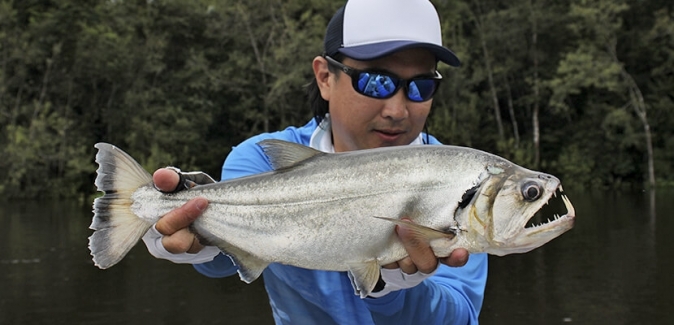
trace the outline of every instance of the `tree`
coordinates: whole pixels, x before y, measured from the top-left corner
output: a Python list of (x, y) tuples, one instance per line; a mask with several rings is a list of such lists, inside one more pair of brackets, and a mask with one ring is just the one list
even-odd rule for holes
[(499, 100), (494, 79), (494, 71), (492, 67), (492, 60), (487, 42), (487, 33), (489, 33), (485, 22), (493, 12), (489, 12), (485, 13), (486, 8), (484, 8), (482, 3), (477, 0), (472, 0), (471, 12), (472, 19), (479, 38), (479, 42), (483, 57), (482, 60), (484, 66), (492, 102), (493, 106), (494, 117), (497, 127), (499, 139), (502, 142), (505, 138), (502, 120), (501, 116)]
[[(617, 98), (621, 98), (622, 103), (617, 103), (616, 107), (608, 110), (631, 108), (637, 116), (643, 127), (648, 163), (648, 185), (652, 187), (655, 183), (652, 145), (650, 127), (646, 113), (646, 106), (641, 90), (618, 56), (617, 46), (622, 20), (620, 15), (630, 8), (622, 1), (604, 1), (593, 2), (577, 1), (571, 4), (570, 16), (576, 19), (569, 26), (570, 30), (579, 36), (578, 45), (576, 50), (567, 54), (560, 64), (558, 71), (559, 78), (549, 83), (554, 92), (551, 104), (562, 109), (568, 109), (568, 101), (569, 96), (580, 93), (582, 88), (592, 87), (606, 90)], [(617, 113), (610, 113), (604, 123), (610, 123), (623, 120), (611, 120)], [(601, 102), (616, 102), (605, 96)]]
[[(307, 106), (304, 87), (313, 77), (310, 62), (321, 50), (326, 24), (341, 2), (325, 0), (296, 0), (96, 1), (86, 0), (18, 1), (0, 0), (0, 155), (0, 193), (5, 197), (72, 197), (93, 192), (95, 169), (93, 144), (104, 140), (125, 149), (149, 170), (172, 164), (187, 170), (203, 170), (216, 177), (229, 148), (252, 135), (306, 122), (312, 115)], [(606, 186), (654, 182), (656, 169), (658, 185), (674, 184), (674, 108), (674, 41), (672, 4), (649, 0), (629, 8), (624, 0), (591, 2), (578, 0), (517, 0), (505, 3), (474, 0), (434, 0), (443, 25), (443, 42), (461, 58), (461, 68), (437, 65), (444, 79), (434, 101), (427, 129), (445, 143), (464, 145), (490, 151), (529, 167), (539, 168), (581, 185)]]
[(656, 10), (654, 14), (653, 25), (647, 33), (639, 35), (645, 44), (654, 44), (648, 48), (652, 50), (648, 53), (652, 65), (648, 73), (650, 77), (650, 94), (646, 95), (646, 100), (649, 104), (649, 115), (654, 134), (653, 138), (654, 146), (654, 168), (659, 171), (659, 184), (667, 182), (674, 185), (674, 165), (670, 162), (674, 161), (674, 138), (671, 133), (674, 128), (674, 81), (672, 77), (674, 73), (674, 17), (672, 9), (667, 7)]

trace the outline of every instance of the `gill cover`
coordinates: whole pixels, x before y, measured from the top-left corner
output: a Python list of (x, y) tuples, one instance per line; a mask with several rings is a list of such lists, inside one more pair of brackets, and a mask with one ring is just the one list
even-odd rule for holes
[(471, 229), (477, 231), (480, 235), (484, 236), (487, 231), (491, 232), (492, 207), (496, 198), (496, 195), (504, 182), (507, 175), (502, 168), (494, 166), (487, 166), (475, 182), (473, 187), (469, 188), (462, 196), (462, 198), (455, 213), (455, 219), (459, 224), (459, 229)]

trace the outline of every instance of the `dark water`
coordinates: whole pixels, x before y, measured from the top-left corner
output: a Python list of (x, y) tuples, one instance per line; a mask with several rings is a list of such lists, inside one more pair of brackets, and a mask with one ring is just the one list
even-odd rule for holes
[[(0, 324), (272, 324), (270, 311), (261, 280), (245, 286), (237, 277), (210, 279), (198, 274), (188, 265), (177, 265), (150, 257), (141, 243), (119, 264), (103, 272), (92, 265), (87, 247), (90, 207), (66, 203), (26, 202), (2, 202), (0, 206)], [(577, 210), (578, 218), (574, 229), (541, 248), (526, 254), (490, 258), (490, 273), (481, 320), (481, 324), (674, 324), (674, 221), (674, 191), (658, 191), (652, 199), (647, 193), (573, 193), (569, 195)]]

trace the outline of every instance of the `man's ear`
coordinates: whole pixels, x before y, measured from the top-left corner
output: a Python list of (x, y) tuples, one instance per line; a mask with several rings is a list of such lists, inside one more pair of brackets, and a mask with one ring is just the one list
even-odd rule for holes
[(328, 63), (326, 59), (320, 56), (318, 56), (313, 59), (312, 66), (317, 84), (321, 94), (321, 96), (325, 101), (329, 101), (330, 95), (330, 89), (331, 85), (330, 80), (330, 73), (328, 67)]

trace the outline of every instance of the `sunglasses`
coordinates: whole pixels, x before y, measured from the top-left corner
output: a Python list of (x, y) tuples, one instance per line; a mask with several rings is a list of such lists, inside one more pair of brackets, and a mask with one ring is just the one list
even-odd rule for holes
[(404, 88), (406, 92), (406, 97), (413, 102), (424, 102), (430, 100), (436, 92), (442, 79), (441, 74), (437, 71), (434, 72), (434, 76), (418, 77), (410, 79), (404, 79), (384, 73), (375, 71), (359, 70), (345, 65), (329, 56), (325, 55), (325, 59), (331, 64), (350, 76), (352, 80), (352, 85), (355, 91), (365, 96), (378, 99), (385, 99), (394, 96), (400, 88)]

